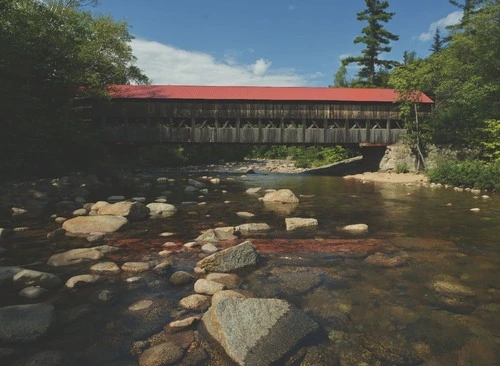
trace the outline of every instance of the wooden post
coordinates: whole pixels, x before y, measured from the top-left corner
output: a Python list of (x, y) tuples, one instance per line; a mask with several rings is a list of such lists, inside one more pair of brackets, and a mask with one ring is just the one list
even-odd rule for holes
[(323, 136), (323, 143), (325, 143), (327, 142), (328, 126), (328, 118), (325, 117), (324, 119)]
[(387, 119), (386, 130), (386, 143), (391, 143), (391, 119)]
[(350, 142), (349, 129), (349, 119), (346, 119), (345, 121), (344, 132), (345, 136), (344, 137), (344, 141), (345, 143), (349, 143)]
[(217, 142), (218, 140), (218, 118), (215, 118), (214, 133), (214, 142)]
[(302, 141), (303, 143), (306, 142), (306, 119), (302, 119)]
[(196, 120), (193, 116), (191, 119), (191, 126), (190, 137), (190, 141), (188, 142), (196, 142), (194, 141), (195, 135), (195, 130)]
[(281, 117), (280, 124), (280, 143), (283, 143), (284, 137), (284, 117)]
[[(365, 125), (366, 129), (366, 141), (364, 141), (368, 143), (371, 142), (370, 139), (370, 120), (366, 120), (366, 127)], [(359, 142), (364, 142), (362, 141), (361, 141)]]
[(240, 143), (240, 134), (241, 122), (240, 117), (238, 117), (236, 123), (236, 141), (234, 141)]
[(260, 116), (258, 119), (258, 142), (263, 142), (262, 140), (263, 138), (262, 123), (262, 119)]

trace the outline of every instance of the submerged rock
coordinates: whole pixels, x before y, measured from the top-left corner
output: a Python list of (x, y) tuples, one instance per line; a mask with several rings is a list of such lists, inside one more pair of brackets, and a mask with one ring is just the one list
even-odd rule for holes
[(12, 343), (13, 342), (30, 342), (38, 339), (50, 331), (55, 324), (55, 314), (53, 305), (41, 303), (42, 304), (17, 305), (9, 306), (0, 308), (0, 342)]
[(167, 342), (155, 346), (148, 349), (141, 354), (139, 358), (139, 366), (162, 366), (178, 364), (176, 363), (181, 360), (184, 353), (183, 349), (177, 345), (171, 342)]
[(377, 267), (390, 268), (397, 267), (405, 265), (408, 261), (408, 256), (402, 255), (389, 256), (385, 254), (381, 253), (376, 253), (369, 256), (363, 261), (366, 263)]
[(35, 286), (29, 286), (20, 291), (18, 294), (20, 296), (30, 300), (34, 300), (39, 298), (43, 296), (48, 293), (48, 290), (41, 287)]
[(65, 285), (66, 287), (71, 289), (77, 287), (81, 287), (87, 285), (92, 284), (96, 282), (100, 279), (99, 275), (91, 274), (84, 274), (80, 275), (74, 276), (68, 279)]
[(149, 263), (145, 262), (127, 262), (122, 265), (121, 269), (126, 272), (139, 273), (149, 271), (150, 267)]
[(98, 274), (117, 274), (121, 272), (121, 271), (119, 267), (116, 263), (112, 262), (101, 262), (103, 263), (98, 263), (90, 267), (90, 271), (93, 273)]
[(224, 297), (215, 303), (204, 315), (202, 321), (207, 331), (215, 340), (219, 342), (229, 356), (239, 365), (267, 365), (277, 361), (294, 348), (297, 343), (305, 337), (318, 329), (318, 325), (306, 315), (292, 305), (283, 300), (273, 299), (259, 299), (255, 298), (243, 299)]
[(13, 277), (13, 281), (14, 287), (19, 288), (23, 288), (29, 286), (36, 286), (48, 288), (58, 287), (61, 283), (61, 280), (55, 275), (48, 273), (25, 269), (23, 269), (17, 273)]
[(184, 271), (177, 271), (170, 276), (169, 280), (172, 284), (177, 285), (184, 285), (189, 283), (193, 281), (194, 277), (189, 273)]
[(225, 285), (222, 284), (217, 282), (204, 279), (199, 279), (195, 282), (194, 286), (194, 290), (196, 293), (208, 295), (213, 295), (217, 292), (221, 291), (225, 289)]
[(238, 245), (223, 250), (213, 254), (203, 259), (197, 263), (197, 267), (204, 269), (209, 272), (220, 272), (224, 273), (236, 271), (246, 267), (252, 266), (257, 264), (258, 254), (253, 247), (252, 243), (249, 240)]
[(65, 252), (52, 255), (49, 259), (47, 263), (48, 265), (57, 267), (60, 266), (64, 266), (81, 263), (82, 262), (101, 259), (103, 255), (100, 251), (92, 248), (81, 248), (77, 249), (73, 249)]
[(243, 235), (250, 235), (260, 233), (264, 233), (270, 231), (271, 229), (269, 225), (265, 223), (246, 223), (248, 224), (243, 224), (236, 227), (235, 230)]

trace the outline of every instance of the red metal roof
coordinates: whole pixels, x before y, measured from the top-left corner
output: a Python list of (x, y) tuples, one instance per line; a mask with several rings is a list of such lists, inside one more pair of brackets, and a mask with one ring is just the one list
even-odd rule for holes
[[(362, 102), (393, 102), (397, 100), (397, 92), (393, 89), (361, 88), (338, 88), (316, 87), (272, 87), (250, 86), (194, 86), (172, 85), (115, 85), (110, 87), (110, 94), (112, 98), (119, 99), (129, 98), (134, 99), (182, 99), (205, 100), (232, 100), (289, 101)], [(421, 103), (434, 103), (431, 99), (423, 93)]]

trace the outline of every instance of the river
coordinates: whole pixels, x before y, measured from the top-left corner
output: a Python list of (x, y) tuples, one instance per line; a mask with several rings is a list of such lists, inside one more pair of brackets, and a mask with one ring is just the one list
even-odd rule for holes
[[(159, 184), (155, 181), (160, 173), (142, 174), (137, 186), (113, 187), (111, 191), (95, 193), (92, 200), (105, 199), (110, 193), (126, 195), (127, 199), (140, 194), (149, 202), (164, 194), (168, 202), (177, 206), (178, 212), (170, 218), (133, 222), (125, 231), (107, 236), (104, 243), (122, 249), (108, 257), (119, 265), (127, 261), (159, 262), (165, 241), (176, 243), (170, 255), (174, 263), (173, 270), (191, 271), (201, 256), (199, 248), (188, 249), (181, 245), (194, 239), (204, 230), (217, 227), (235, 226), (248, 222), (266, 223), (272, 228), (269, 232), (239, 239), (252, 241), (263, 259), (257, 267), (241, 273), (240, 289), (257, 297), (284, 299), (301, 309), (319, 324), (322, 330), (309, 343), (331, 358), (323, 364), (358, 365), (424, 364), (429, 365), (500, 365), (500, 275), (500, 205), (494, 193), (484, 197), (450, 189), (345, 180), (341, 178), (285, 174), (220, 175), (221, 184), (208, 184), (208, 193), (185, 193), (186, 178), (204, 181), (201, 174), (162, 173), (174, 182)], [(0, 350), (9, 349), (12, 355), (0, 356), (3, 364), (24, 365), (31, 357), (46, 351), (57, 351), (67, 365), (135, 365), (138, 361), (131, 351), (133, 342), (142, 341), (161, 331), (168, 322), (192, 314), (179, 308), (178, 300), (192, 293), (192, 284), (180, 287), (170, 284), (167, 277), (150, 271), (141, 274), (136, 282), (126, 282), (130, 274), (115, 275), (88, 287), (68, 290), (61, 287), (50, 291), (42, 300), (56, 307), (57, 324), (51, 333), (32, 343), (0, 345)], [(56, 240), (46, 240), (46, 234), (59, 227), (48, 215), (35, 219), (15, 218), (15, 225), (30, 227), (0, 243), (8, 251), (1, 256), (0, 266), (18, 266), (56, 274), (62, 279), (88, 272), (89, 263), (53, 268), (45, 263), (51, 255), (65, 250), (93, 246), (83, 238), (62, 237)], [(231, 362), (216, 348), (192, 331), (173, 335), (177, 342), (184, 337), (190, 349), (200, 350), (197, 357), (185, 358), (182, 364), (219, 365)], [(301, 201), (296, 205), (267, 206), (257, 198), (267, 189), (291, 189)], [(317, 230), (297, 234), (285, 231), (285, 217), (317, 218)], [(18, 290), (8, 286), (1, 289), (0, 306), (31, 303), (17, 295)], [(370, 233), (355, 237), (341, 230), (345, 225), (367, 223)], [(153, 305), (143, 311), (130, 311), (128, 307), (135, 302), (144, 299), (152, 300)], [(97, 297), (104, 289), (114, 293), (113, 301), (102, 303)], [(250, 219), (243, 219), (235, 214), (245, 210), (256, 215)], [(404, 258), (398, 265), (392, 266), (383, 261), (392, 258)], [(262, 187), (261, 191), (254, 195), (245, 193), (247, 188)], [(375, 253), (383, 253), (382, 261), (369, 261)], [(159, 237), (164, 232), (174, 233), (169, 238)], [(221, 248), (233, 244), (221, 243)]]

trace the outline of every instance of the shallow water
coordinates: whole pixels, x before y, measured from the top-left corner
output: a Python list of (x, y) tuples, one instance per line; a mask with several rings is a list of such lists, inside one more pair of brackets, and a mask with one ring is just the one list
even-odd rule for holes
[[(496, 196), (486, 200), (467, 192), (411, 186), (347, 181), (340, 178), (293, 175), (251, 175), (243, 177), (224, 175), (220, 185), (209, 185), (209, 192), (203, 196), (184, 194), (185, 177), (178, 176), (174, 185), (115, 189), (113, 193), (147, 196), (149, 202), (166, 190), (173, 191), (167, 200), (180, 208), (175, 217), (133, 223), (126, 231), (108, 236), (107, 244), (123, 248), (109, 257), (118, 264), (131, 260), (160, 261), (158, 254), (166, 240), (183, 243), (193, 240), (201, 230), (250, 222), (266, 222), (273, 228), (270, 233), (249, 238), (263, 255), (263, 261), (255, 270), (244, 273), (241, 288), (261, 297), (275, 297), (287, 300), (303, 310), (322, 326), (323, 331), (307, 341), (333, 357), (330, 364), (359, 365), (425, 364), (430, 365), (500, 365), (500, 292), (499, 269), (500, 205)], [(24, 345), (10, 345), (17, 353), (5, 362), (20, 364), (38, 351), (53, 350), (63, 351), (71, 365), (130, 365), (138, 363), (130, 353), (132, 342), (146, 339), (163, 328), (169, 321), (188, 313), (177, 308), (178, 300), (192, 292), (192, 286), (175, 287), (168, 282), (168, 277), (148, 272), (139, 282), (127, 285), (124, 274), (108, 278), (94, 286), (71, 291), (62, 289), (52, 291), (46, 300), (56, 306), (58, 325), (50, 335), (35, 343)], [(18, 220), (16, 226), (29, 226), (30, 230), (17, 234), (2, 244), (8, 251), (1, 259), (0, 266), (17, 265), (58, 274), (64, 280), (76, 274), (87, 273), (90, 263), (53, 269), (45, 264), (51, 254), (72, 248), (93, 246), (81, 238), (64, 238), (54, 241), (47, 241), (46, 234), (58, 227), (48, 219)], [(263, 188), (289, 188), (300, 198), (299, 205), (266, 206), (254, 196), (244, 192), (247, 188), (259, 186)], [(315, 217), (320, 225), (315, 232), (296, 234), (286, 232), (284, 217)], [(407, 263), (399, 267), (389, 268), (368, 264), (365, 259), (376, 252), (407, 258)], [(191, 270), (199, 257), (199, 250), (183, 248), (173, 255), (176, 270)], [(434, 284), (438, 281), (465, 286), (474, 293), (466, 296), (436, 291)], [(365, 222), (369, 227), (369, 235), (355, 238), (339, 231), (342, 226)], [(1, 289), (0, 306), (25, 303), (12, 288)], [(155, 305), (143, 312), (131, 312), (126, 308), (139, 299), (152, 299)], [(111, 304), (99, 304), (95, 299), (102, 289), (110, 289), (117, 295)], [(249, 221), (235, 215), (239, 211), (249, 211), (257, 215)], [(229, 361), (214, 356), (203, 364), (222, 364)], [(183, 201), (206, 202), (206, 205), (182, 205)], [(159, 239), (160, 232), (174, 232), (172, 237)], [(479, 212), (470, 212), (473, 207), (481, 208)], [(154, 175), (144, 179), (155, 182)]]

